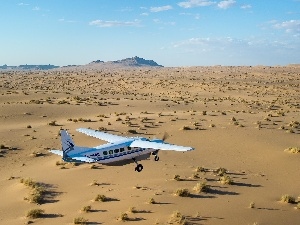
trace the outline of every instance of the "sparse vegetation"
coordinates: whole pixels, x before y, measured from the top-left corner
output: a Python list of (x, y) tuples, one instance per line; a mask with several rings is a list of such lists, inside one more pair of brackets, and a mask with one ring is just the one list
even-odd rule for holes
[(129, 217), (127, 213), (126, 212), (122, 212), (119, 218), (121, 221), (128, 221), (129, 219)]
[(82, 217), (76, 217), (75, 219), (74, 217), (73, 223), (75, 224), (79, 224), (84, 225), (88, 223), (88, 220)]
[(87, 205), (89, 206), (84, 206), (81, 210), (81, 211), (86, 213), (90, 212), (92, 208), (91, 205)]
[(102, 195), (98, 194), (94, 200), (97, 201), (105, 202), (110, 200), (109, 199), (109, 198), (104, 195)]
[(285, 151), (296, 154), (299, 153), (300, 153), (300, 148), (298, 147), (290, 147), (284, 150)]
[(281, 200), (279, 201), (286, 203), (292, 203), (292, 204), (296, 203), (296, 202), (295, 198), (287, 194), (281, 196)]
[(150, 198), (148, 202), (150, 204), (156, 204), (156, 200), (155, 202), (154, 198)]
[(227, 173), (227, 169), (221, 167), (215, 170), (214, 171), (215, 174), (219, 176), (225, 176), (223, 175)]
[(190, 194), (189, 190), (187, 189), (177, 189), (175, 193), (176, 196), (184, 197), (188, 197)]
[(201, 183), (197, 183), (196, 186), (194, 186), (193, 190), (197, 193), (205, 192), (209, 192), (210, 188), (210, 184), (209, 186), (206, 182), (199, 182)]
[(250, 208), (255, 208), (255, 203), (254, 202), (250, 202), (249, 207)]
[(44, 213), (44, 210), (40, 209), (33, 209), (29, 210), (26, 214), (26, 217), (32, 219), (34, 219), (42, 217)]
[(187, 225), (188, 224), (186, 220), (186, 217), (178, 211), (174, 211), (172, 215), (171, 214), (170, 222), (173, 223), (184, 225)]
[(233, 181), (231, 177), (227, 175), (223, 175), (225, 176), (221, 176), (219, 179), (220, 183), (225, 185), (229, 185), (233, 184)]
[(180, 175), (174, 175), (174, 178), (173, 179), (177, 181), (180, 181), (181, 180)]
[(58, 126), (56, 123), (56, 121), (52, 121), (48, 123), (48, 125), (53, 126)]

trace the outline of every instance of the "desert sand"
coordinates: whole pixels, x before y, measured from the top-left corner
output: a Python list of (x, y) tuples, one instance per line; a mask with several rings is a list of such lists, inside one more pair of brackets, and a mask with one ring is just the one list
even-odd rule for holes
[[(300, 155), (286, 150), (291, 147), (300, 148), (300, 66), (277, 66), (233, 67), (215, 66), (207, 67), (101, 69), (95, 68), (60, 69), (48, 71), (1, 71), (0, 76), (0, 194), (0, 224), (74, 224), (74, 219), (83, 218), (89, 224), (123, 224), (122, 217), (126, 224), (197, 224), (264, 225), (300, 224)], [(135, 171), (133, 163), (122, 166), (111, 166), (96, 164), (63, 163), (58, 155), (51, 154), (48, 150), (61, 148), (59, 130), (67, 129), (78, 146), (96, 146), (104, 142), (75, 131), (80, 127), (104, 130), (118, 135), (160, 138), (166, 131), (169, 135), (167, 142), (194, 147), (194, 151), (184, 153), (169, 151), (159, 151), (160, 161), (156, 162), (151, 158), (141, 161), (145, 169), (139, 173)], [(31, 218), (26, 215), (32, 209), (44, 210), (40, 218)], [(281, 200), (282, 195), (289, 195), (292, 203), (286, 203)], [(176, 191), (186, 189), (187, 196), (177, 196)], [(104, 195), (106, 201), (96, 201), (97, 195)], [(40, 198), (33, 198), (38, 191)], [(221, 181), (226, 178), (229, 184)]]

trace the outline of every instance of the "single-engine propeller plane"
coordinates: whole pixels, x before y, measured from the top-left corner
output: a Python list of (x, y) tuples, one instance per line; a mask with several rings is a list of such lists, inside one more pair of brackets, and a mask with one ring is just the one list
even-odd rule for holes
[(61, 138), (62, 150), (49, 150), (53, 153), (62, 156), (63, 161), (72, 162), (85, 162), (92, 163), (96, 162), (102, 164), (108, 164), (118, 162), (123, 162), (131, 158), (136, 164), (135, 171), (141, 172), (143, 169), (143, 165), (138, 163), (137, 159), (143, 158), (143, 156), (147, 156), (154, 155), (154, 160), (157, 161), (159, 160), (158, 154), (159, 150), (164, 150), (187, 151), (194, 150), (194, 148), (181, 146), (170, 144), (165, 142), (166, 135), (161, 139), (154, 139), (150, 140), (146, 138), (142, 137), (125, 137), (94, 130), (83, 128), (79, 128), (77, 131), (105, 141), (109, 143), (94, 147), (80, 147), (75, 145), (71, 137), (66, 130), (60, 130)]

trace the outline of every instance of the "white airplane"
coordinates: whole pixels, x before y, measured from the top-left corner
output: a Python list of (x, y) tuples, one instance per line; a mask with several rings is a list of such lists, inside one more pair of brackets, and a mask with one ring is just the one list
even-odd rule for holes
[(148, 158), (151, 154), (155, 156), (153, 160), (157, 161), (159, 160), (158, 153), (159, 150), (164, 150), (187, 151), (194, 150), (194, 148), (181, 146), (165, 143), (164, 141), (166, 137), (163, 137), (163, 139), (154, 139), (150, 140), (146, 138), (142, 137), (124, 137), (103, 132), (100, 131), (82, 128), (76, 130), (85, 134), (105, 141), (109, 143), (94, 147), (80, 147), (75, 145), (71, 137), (66, 130), (60, 130), (61, 138), (62, 150), (49, 150), (53, 153), (62, 156), (63, 161), (72, 162), (82, 162), (108, 164), (118, 162), (120, 161), (126, 164), (125, 160), (132, 159), (136, 164), (135, 171), (141, 172), (143, 168), (142, 164), (139, 164), (137, 160), (138, 159)]

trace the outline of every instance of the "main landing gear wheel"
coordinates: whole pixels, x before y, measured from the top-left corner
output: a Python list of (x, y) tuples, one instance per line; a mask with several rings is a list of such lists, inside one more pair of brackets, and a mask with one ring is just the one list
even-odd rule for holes
[(140, 172), (143, 170), (143, 165), (142, 164), (138, 164), (135, 168), (135, 171)]
[(155, 155), (154, 159), (155, 161), (159, 161), (159, 156)]

